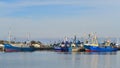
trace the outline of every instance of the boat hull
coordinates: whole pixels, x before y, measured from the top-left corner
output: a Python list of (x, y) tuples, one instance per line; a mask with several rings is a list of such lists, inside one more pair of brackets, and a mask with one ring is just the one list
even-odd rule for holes
[(35, 51), (35, 48), (29, 47), (19, 47), (13, 46), (10, 44), (4, 44), (4, 51), (7, 52), (13, 52), (26, 51)]
[(82, 48), (78, 47), (54, 47), (55, 52), (56, 51), (67, 52), (75, 52), (86, 51)]
[(108, 52), (117, 51), (119, 49), (115, 48), (114, 48), (110, 46), (102, 47), (96, 46), (92, 46), (84, 45), (84, 49), (85, 48), (87, 52)]
[(67, 47), (54, 47), (54, 50), (57, 51), (65, 52), (69, 52), (69, 48)]

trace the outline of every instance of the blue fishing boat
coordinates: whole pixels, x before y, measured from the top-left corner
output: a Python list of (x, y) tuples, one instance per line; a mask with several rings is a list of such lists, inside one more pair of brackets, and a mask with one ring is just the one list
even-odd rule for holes
[(76, 41), (76, 36), (74, 36), (73, 42), (69, 42), (65, 37), (65, 40), (64, 41), (60, 43), (55, 45), (54, 48), (55, 51), (70, 52), (77, 52), (83, 50), (83, 48), (82, 50), (80, 46), (81, 42), (79, 41), (80, 40)]
[(115, 48), (111, 46), (106, 46), (102, 47), (98, 46), (94, 46), (93, 44), (88, 44), (90, 45), (85, 44), (84, 47), (85, 48), (87, 52), (108, 52), (117, 51), (118, 49), (119, 48)]
[(68, 52), (69, 50), (69, 45), (68, 47), (69, 43), (67, 41), (65, 42), (61, 42), (63, 43), (57, 44), (58, 45), (54, 46), (54, 50), (57, 51)]
[[(87, 41), (87, 44), (84, 44), (84, 47), (86, 49), (87, 52), (112, 52), (112, 51), (117, 51), (119, 49), (115, 47), (112, 46), (110, 46), (110, 41), (109, 40), (105, 42), (105, 44), (101, 46), (98, 43), (96, 35), (94, 33), (93, 36), (89, 35), (89, 38), (91, 38), (90, 41), (91, 43), (89, 43), (89, 41)], [(91, 37), (92, 37), (92, 38)]]
[(27, 51), (34, 51), (37, 50), (33, 47), (27, 46), (14, 46), (10, 44), (4, 44), (4, 51), (7, 52), (14, 52)]

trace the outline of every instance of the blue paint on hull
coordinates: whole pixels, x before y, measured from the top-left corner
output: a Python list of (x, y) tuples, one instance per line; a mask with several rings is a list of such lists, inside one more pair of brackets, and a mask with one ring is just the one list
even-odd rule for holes
[(4, 50), (8, 52), (12, 52), (15, 51), (13, 52), (24, 51), (35, 51), (37, 49), (30, 47), (19, 47), (13, 46), (10, 44), (4, 44)]
[(54, 50), (57, 51), (68, 52), (69, 52), (69, 48), (67, 47), (54, 47)]
[(108, 52), (117, 51), (119, 49), (115, 48), (114, 48), (110, 46), (102, 47), (96, 46), (92, 46), (84, 45), (84, 48), (90, 50), (90, 51), (101, 52)]

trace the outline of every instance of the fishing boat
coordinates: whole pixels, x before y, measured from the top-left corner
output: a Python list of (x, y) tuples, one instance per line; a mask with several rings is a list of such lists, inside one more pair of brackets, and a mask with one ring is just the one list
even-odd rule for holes
[(25, 51), (23, 52), (29, 51), (29, 52), (37, 50), (33, 47), (29, 46), (14, 46), (10, 44), (4, 44), (4, 51), (7, 52), (16, 52)]
[(32, 44), (32, 41), (28, 41), (30, 40), (26, 41), (23, 43), (12, 43), (10, 42), (6, 44), (3, 44), (4, 51), (7, 52), (18, 52), (23, 51), (24, 52), (28, 51), (29, 52), (34, 51), (39, 49), (38, 45), (39, 46), (40, 45), (34, 44)]
[(66, 42), (62, 42), (58, 44), (55, 45), (57, 46), (54, 46), (54, 50), (57, 51), (68, 52), (69, 50), (69, 44), (66, 40)]
[(110, 46), (101, 47), (96, 44), (85, 44), (84, 47), (85, 48), (87, 52), (108, 52), (117, 51), (118, 49), (119, 48), (114, 48)]
[[(7, 52), (16, 52), (25, 51), (23, 52), (28, 51), (35, 51), (37, 49), (33, 47), (30, 43), (29, 39), (26, 41), (25, 44), (12, 44), (11, 41), (11, 32), (9, 31), (8, 35), (9, 33), (9, 43), (5, 44), (3, 44), (4, 48), (4, 51)], [(29, 38), (29, 35), (28, 37)]]
[(74, 38), (72, 42), (70, 42), (66, 39), (62, 42), (61, 43), (56, 45), (54, 48), (55, 51), (70, 52), (75, 52), (84, 51), (84, 50), (81, 46), (80, 47), (81, 43), (80, 41), (76, 41), (76, 36), (74, 36)]
[(69, 51), (73, 52), (77, 52), (80, 51), (80, 47), (79, 47), (74, 43), (73, 42), (69, 48)]
[(110, 41), (107, 41), (104, 46), (100, 46), (98, 43), (96, 35), (93, 36), (89, 35), (89, 38), (93, 37), (93, 38), (89, 40), (93, 43), (89, 43), (87, 40), (87, 44), (84, 44), (84, 48), (85, 48), (87, 52), (108, 52), (117, 51), (118, 49), (118, 48), (110, 46)]

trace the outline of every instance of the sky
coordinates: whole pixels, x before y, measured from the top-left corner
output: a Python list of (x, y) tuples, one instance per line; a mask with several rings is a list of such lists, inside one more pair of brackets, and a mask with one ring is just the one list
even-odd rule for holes
[(120, 14), (120, 0), (0, 0), (0, 32), (1, 30), (0, 37), (2, 39), (7, 39), (8, 37), (8, 33), (11, 32), (11, 35), (17, 38), (26, 38), (27, 34), (30, 34), (30, 38), (32, 39), (39, 38), (61, 38), (67, 36), (67, 37), (71, 37), (75, 35), (79, 36), (77, 37), (82, 37), (83, 35), (87, 33), (96, 32), (99, 37), (104, 37), (108, 36), (113, 37), (120, 37)]

